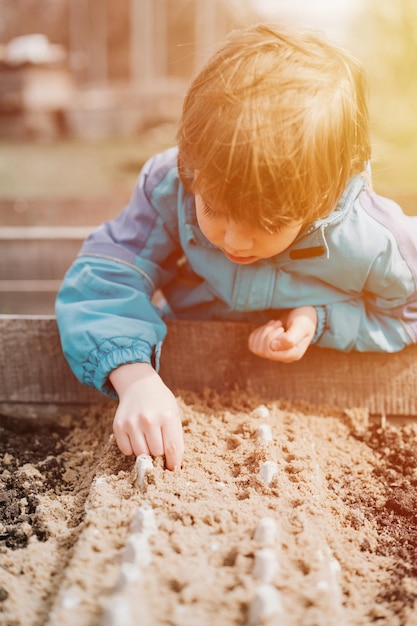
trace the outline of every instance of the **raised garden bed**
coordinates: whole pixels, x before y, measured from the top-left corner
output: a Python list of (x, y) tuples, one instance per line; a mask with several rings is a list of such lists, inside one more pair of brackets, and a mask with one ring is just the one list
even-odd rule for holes
[(162, 356), (161, 374), (177, 394), (182, 412), (186, 449), (183, 468), (172, 473), (163, 468), (163, 459), (125, 458), (118, 450), (110, 430), (115, 404), (76, 382), (63, 358), (54, 317), (0, 316), (0, 411), (1, 509), (0, 526), (0, 622), (16, 626), (132, 626), (139, 623), (144, 626), (229, 626), (285, 623), (294, 626), (344, 624), (363, 626), (376, 622), (393, 626), (412, 624), (417, 594), (417, 534), (415, 530), (417, 493), (416, 347), (395, 355), (347, 354), (311, 348), (300, 363), (284, 365), (258, 359), (245, 349), (250, 325), (239, 323), (172, 322)]

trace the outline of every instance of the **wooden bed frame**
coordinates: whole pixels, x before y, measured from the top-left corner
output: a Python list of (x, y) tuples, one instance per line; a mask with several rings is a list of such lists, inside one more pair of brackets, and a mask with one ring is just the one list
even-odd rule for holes
[[(225, 322), (176, 321), (168, 323), (168, 334), (162, 350), (160, 373), (166, 383), (175, 391), (186, 389), (196, 391), (209, 387), (223, 393), (232, 389), (251, 390), (266, 400), (287, 399), (291, 401), (303, 401), (315, 405), (324, 404), (343, 408), (366, 407), (371, 414), (390, 416), (417, 416), (417, 346), (412, 346), (394, 354), (343, 352), (311, 347), (301, 361), (289, 365), (258, 358), (247, 350), (247, 338), (253, 326), (247, 323)], [(63, 410), (67, 406), (114, 402), (98, 392), (79, 383), (70, 370), (62, 353), (56, 321), (53, 316), (0, 315), (0, 414), (14, 416), (47, 416)]]

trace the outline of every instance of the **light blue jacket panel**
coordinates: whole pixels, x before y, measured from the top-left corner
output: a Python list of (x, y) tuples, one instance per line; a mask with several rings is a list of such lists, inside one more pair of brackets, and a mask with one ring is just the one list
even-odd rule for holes
[[(262, 323), (277, 316), (279, 311), (306, 305), (316, 306), (319, 322), (313, 342), (319, 346), (348, 350), (395, 352), (417, 340), (417, 219), (406, 216), (395, 203), (377, 195), (369, 188), (365, 175), (357, 176), (350, 181), (335, 211), (324, 220), (318, 220), (303, 229), (290, 247), (275, 257), (248, 265), (236, 265), (205, 238), (197, 224), (194, 196), (185, 190), (178, 176), (177, 149), (173, 148), (150, 159), (141, 172), (130, 202), (115, 219), (104, 223), (91, 234), (65, 277), (57, 297), (56, 312), (63, 349), (70, 366), (81, 381), (111, 395), (113, 391), (107, 380), (110, 372), (121, 364), (143, 361), (158, 366), (159, 353), (167, 330), (163, 318), (247, 320)], [(152, 303), (155, 290), (162, 290), (168, 304), (162, 309)]]

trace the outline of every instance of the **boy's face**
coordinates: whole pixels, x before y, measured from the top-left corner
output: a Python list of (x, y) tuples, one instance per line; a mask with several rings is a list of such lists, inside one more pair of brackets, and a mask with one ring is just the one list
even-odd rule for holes
[(288, 226), (284, 226), (276, 233), (270, 233), (261, 228), (256, 228), (235, 222), (206, 204), (199, 194), (195, 194), (196, 213), (199, 226), (206, 238), (214, 245), (220, 249), (230, 261), (239, 264), (250, 264), (260, 260), (272, 257), (282, 252), (290, 246), (296, 238), (302, 227), (302, 223), (295, 223)]

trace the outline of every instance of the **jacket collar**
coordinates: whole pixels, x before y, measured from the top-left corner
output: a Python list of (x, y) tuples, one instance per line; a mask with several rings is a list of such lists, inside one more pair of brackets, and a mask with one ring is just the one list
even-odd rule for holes
[(276, 261), (280, 262), (318, 258), (329, 258), (329, 248), (326, 239), (326, 231), (329, 226), (333, 226), (341, 222), (349, 212), (360, 193), (366, 188), (366, 179), (364, 174), (360, 174), (350, 179), (344, 192), (341, 197), (335, 210), (325, 218), (314, 221), (301, 231), (292, 246), (276, 257)]

